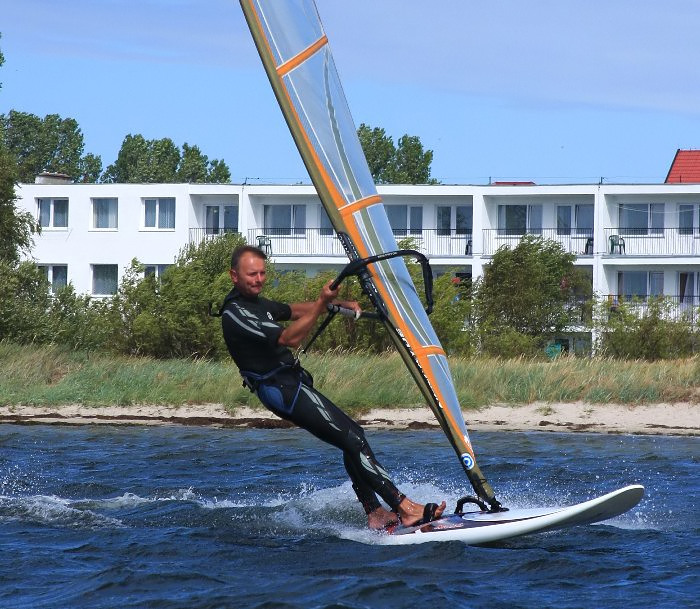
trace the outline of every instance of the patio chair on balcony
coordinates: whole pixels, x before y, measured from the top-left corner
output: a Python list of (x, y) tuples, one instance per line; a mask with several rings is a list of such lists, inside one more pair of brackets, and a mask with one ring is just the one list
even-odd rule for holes
[(625, 253), (625, 239), (618, 235), (610, 235), (609, 239), (610, 247), (610, 254), (614, 254), (616, 253), (621, 255)]
[(257, 241), (257, 247), (264, 252), (268, 256), (272, 254), (272, 250), (271, 241), (270, 237), (266, 235), (259, 235), (256, 237)]
[(584, 254), (585, 255), (593, 255), (594, 251), (594, 239), (591, 237), (587, 238), (585, 245)]
[(468, 239), (466, 243), (465, 250), (465, 255), (472, 255), (472, 239)]

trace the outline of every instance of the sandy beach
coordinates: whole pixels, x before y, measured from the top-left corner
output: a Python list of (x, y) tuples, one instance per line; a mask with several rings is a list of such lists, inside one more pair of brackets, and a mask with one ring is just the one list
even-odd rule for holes
[[(464, 410), (464, 417), (469, 430), (481, 430), (563, 432), (591, 432), (613, 434), (676, 435), (695, 436), (700, 435), (700, 407), (696, 404), (683, 403), (628, 406), (624, 405), (575, 403), (559, 404), (534, 403), (525, 405), (495, 405), (477, 410)], [(263, 408), (242, 407), (229, 411), (219, 404), (207, 404), (175, 407), (150, 405), (97, 407), (74, 404), (56, 407), (18, 406), (0, 406), (0, 423), (47, 424), (77, 425), (82, 424), (201, 425), (227, 427), (282, 428), (290, 425)], [(358, 421), (367, 428), (394, 429), (429, 429), (438, 427), (436, 420), (428, 406), (405, 409), (376, 409), (358, 417)]]

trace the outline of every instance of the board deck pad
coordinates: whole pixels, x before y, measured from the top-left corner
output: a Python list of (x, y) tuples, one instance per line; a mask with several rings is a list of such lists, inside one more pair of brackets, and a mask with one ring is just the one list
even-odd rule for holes
[(502, 540), (523, 535), (556, 529), (599, 522), (615, 517), (633, 508), (643, 497), (644, 487), (640, 485), (630, 485), (590, 500), (565, 507), (517, 508), (503, 512), (491, 513), (482, 511), (466, 512), (460, 515), (453, 514), (417, 527), (397, 527), (387, 537), (387, 543), (396, 544), (412, 544), (433, 541), (447, 541), (456, 540), (471, 544), (479, 544)]

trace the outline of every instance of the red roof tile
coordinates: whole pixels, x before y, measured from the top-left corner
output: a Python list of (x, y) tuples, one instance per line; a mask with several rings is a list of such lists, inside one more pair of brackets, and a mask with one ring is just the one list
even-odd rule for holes
[(665, 181), (665, 183), (700, 183), (700, 150), (684, 150), (678, 149), (672, 163)]
[(491, 183), (492, 185), (497, 186), (518, 186), (535, 185), (535, 182), (531, 181), (496, 181)]

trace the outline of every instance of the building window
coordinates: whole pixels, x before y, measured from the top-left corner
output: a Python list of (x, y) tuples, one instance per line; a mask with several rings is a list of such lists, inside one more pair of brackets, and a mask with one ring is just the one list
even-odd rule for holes
[(118, 265), (108, 265), (96, 264), (91, 266), (93, 272), (92, 291), (93, 295), (111, 295), (117, 293), (118, 283)]
[[(217, 235), (221, 233), (229, 233), (238, 232), (238, 205), (205, 205), (205, 233), (209, 235)], [(223, 226), (221, 223), (221, 218), (223, 218)]]
[(39, 269), (45, 276), (51, 287), (51, 292), (54, 293), (61, 288), (67, 286), (67, 265), (39, 265)]
[(238, 205), (223, 205), (223, 227), (224, 233), (231, 233), (238, 232)]
[(580, 204), (575, 206), (576, 235), (591, 237), (593, 236), (594, 218), (594, 204)]
[(206, 234), (219, 234), (219, 228), (220, 230), (219, 221), (219, 209), (220, 209), (218, 205), (207, 205), (205, 208), (205, 230)]
[(319, 206), (320, 228), (320, 235), (328, 236), (333, 235), (334, 230), (329, 216), (325, 208), (321, 205)]
[(691, 204), (681, 204), (679, 207), (679, 234), (684, 235), (692, 235), (694, 231), (693, 226), (695, 205)]
[(437, 206), (436, 226), (438, 235), (450, 235), (452, 226), (451, 220), (452, 216), (452, 212), (451, 207), (447, 206)]
[(422, 206), (393, 205), (386, 205), (385, 208), (392, 230), (395, 236), (418, 235), (422, 235), (423, 225), (423, 210)]
[(498, 205), (498, 222), (499, 234), (506, 235), (542, 234), (542, 204), (535, 205)]
[(696, 272), (679, 272), (678, 276), (679, 278), (679, 303), (694, 305), (696, 298), (695, 287), (696, 283), (695, 278)]
[(473, 207), (469, 205), (467, 206), (456, 206), (455, 211), (455, 218), (456, 234), (461, 235), (471, 234), (473, 225)]
[(620, 271), (618, 274), (618, 292), (619, 296), (627, 300), (639, 299), (644, 300), (650, 296), (663, 296), (664, 273), (659, 271)]
[(572, 226), (571, 221), (571, 206), (567, 205), (559, 205), (557, 208), (557, 235), (570, 235)]
[(665, 205), (663, 203), (651, 204), (640, 204), (626, 203), (619, 206), (619, 227), (620, 233), (625, 235), (636, 236), (652, 234), (663, 234)]
[(118, 203), (117, 198), (92, 198), (93, 214), (93, 229), (118, 229)]
[(175, 229), (175, 198), (151, 198), (149, 199), (144, 199), (144, 227), (158, 229)]
[(472, 233), (473, 219), (473, 205), (459, 205), (457, 206), (438, 206), (436, 221), (438, 235), (452, 235), (454, 226), (454, 234), (459, 235), (469, 235)]
[(165, 271), (172, 265), (170, 264), (155, 264), (151, 265), (144, 265), (144, 277), (154, 276), (156, 279), (160, 279)]
[(43, 228), (67, 228), (68, 224), (68, 198), (57, 199), (49, 198), (38, 198), (37, 203), (39, 225)]
[(304, 235), (306, 228), (306, 205), (300, 204), (293, 205), (264, 205), (264, 232), (274, 235)]

